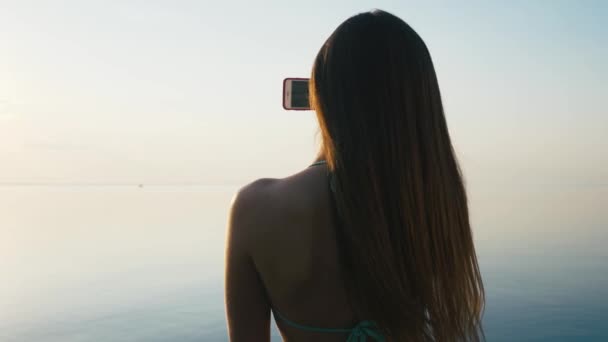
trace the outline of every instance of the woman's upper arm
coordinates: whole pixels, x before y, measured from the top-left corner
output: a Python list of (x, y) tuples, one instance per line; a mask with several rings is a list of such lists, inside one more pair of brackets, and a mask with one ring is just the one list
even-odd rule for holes
[(266, 342), (270, 341), (270, 305), (267, 298), (265, 289), (251, 257), (251, 244), (254, 240), (255, 226), (258, 222), (259, 213), (255, 187), (249, 186), (238, 193), (232, 201), (228, 223), (226, 254), (225, 289), (226, 310), (229, 336), (232, 342), (247, 341), (255, 341)]

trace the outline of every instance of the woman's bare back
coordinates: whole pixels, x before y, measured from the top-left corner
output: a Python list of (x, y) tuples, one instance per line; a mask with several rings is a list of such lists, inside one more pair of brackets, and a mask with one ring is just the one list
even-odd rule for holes
[[(337, 249), (332, 222), (332, 214), (326, 165), (320, 165), (308, 168), (299, 173), (284, 179), (265, 179), (259, 180), (245, 187), (238, 196), (242, 202), (246, 200), (248, 211), (256, 211), (248, 217), (247, 231), (243, 235), (244, 241), (266, 294), (269, 307), (291, 320), (307, 326), (334, 328), (348, 328), (357, 323), (348, 304), (345, 290), (340, 278)], [(285, 341), (343, 341), (348, 334), (336, 333), (318, 333), (303, 331), (289, 326), (280, 319), (276, 320)]]

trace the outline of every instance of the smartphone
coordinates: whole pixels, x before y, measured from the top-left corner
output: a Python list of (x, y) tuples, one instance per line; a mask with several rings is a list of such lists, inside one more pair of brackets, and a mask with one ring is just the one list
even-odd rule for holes
[(305, 78), (286, 78), (283, 83), (283, 105), (284, 109), (289, 110), (310, 110), (309, 91), (309, 79)]

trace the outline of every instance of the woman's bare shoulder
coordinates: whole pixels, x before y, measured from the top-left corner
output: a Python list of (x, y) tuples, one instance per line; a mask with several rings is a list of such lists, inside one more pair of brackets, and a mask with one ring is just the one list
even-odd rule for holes
[(276, 196), (275, 192), (276, 184), (281, 180), (275, 179), (266, 178), (259, 179), (242, 187), (232, 198), (230, 213), (231, 222), (238, 223), (240, 229), (242, 230), (252, 226), (256, 226), (264, 220), (269, 212), (273, 210), (276, 205)]
[(242, 239), (250, 242), (258, 240), (257, 237), (272, 234), (277, 229), (288, 226), (293, 217), (306, 210), (313, 184), (311, 177), (315, 177), (308, 170), (281, 179), (263, 178), (250, 183), (243, 187), (233, 196), (230, 213), (230, 224), (233, 233), (238, 234)]

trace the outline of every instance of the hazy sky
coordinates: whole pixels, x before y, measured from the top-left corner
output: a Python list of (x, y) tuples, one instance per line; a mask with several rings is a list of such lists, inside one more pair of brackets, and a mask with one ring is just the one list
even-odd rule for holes
[(315, 53), (336, 26), (353, 14), (377, 7), (392, 12), (408, 22), (425, 40), (434, 58), (453, 141), (469, 181), (541, 183), (606, 184), (608, 177), (608, 117), (604, 101), (608, 92), (608, 1), (553, 1), (465, 2), (349, 1), (92, 1), (0, 1), (0, 182), (174, 182), (191, 181), (213, 184), (241, 183), (263, 176), (284, 176), (303, 167), (313, 158), (316, 147), (316, 122), (312, 112), (285, 112), (281, 107), (282, 78), (290, 76), (308, 76)]
[[(451, 135), (468, 183), (472, 223), (492, 309), (505, 315), (496, 319), (508, 332), (521, 331), (519, 322), (538, 323), (538, 318), (560, 313), (551, 327), (566, 329), (572, 325), (560, 323), (576, 299), (592, 299), (604, 306), (605, 273), (608, 182), (608, 65), (608, 1), (319, 1), (52, 1), (0, 0), (0, 265), (0, 308), (11, 307), (0, 312), (0, 340), (14, 322), (37, 320), (53, 328), (73, 321), (75, 335), (91, 312), (116, 312), (134, 303), (179, 298), (166, 295), (191, 285), (198, 294), (203, 279), (221, 294), (224, 230), (230, 197), (237, 187), (259, 177), (284, 177), (301, 169), (313, 160), (317, 145), (317, 124), (313, 112), (286, 112), (281, 107), (282, 80), (286, 77), (308, 77), (317, 50), (336, 27), (351, 15), (375, 8), (387, 10), (407, 21), (424, 39), (434, 58)], [(218, 188), (154, 187), (133, 188), (99, 187), (11, 187), (31, 183), (195, 183), (231, 186)], [(118, 314), (121, 328), (112, 331), (130, 334), (132, 322)], [(214, 321), (223, 327), (224, 314), (219, 294)], [(594, 314), (593, 306), (583, 308), (581, 318)], [(543, 290), (530, 291), (531, 283)]]

